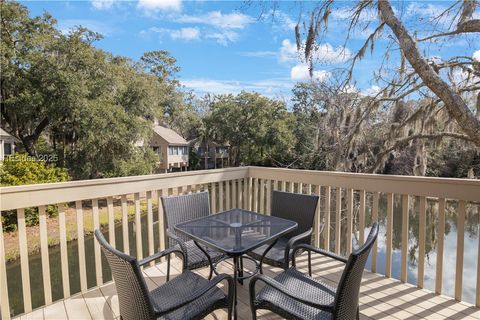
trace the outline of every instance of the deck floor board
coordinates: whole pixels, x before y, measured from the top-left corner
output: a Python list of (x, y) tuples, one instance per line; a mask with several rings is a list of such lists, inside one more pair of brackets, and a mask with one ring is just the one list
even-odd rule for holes
[[(360, 312), (362, 320), (379, 319), (407, 319), (411, 320), (420, 319), (480, 319), (480, 309), (463, 302), (458, 302), (449, 297), (436, 295), (428, 290), (418, 288), (410, 284), (405, 283), (366, 271), (363, 278), (360, 296)], [(108, 283), (99, 288), (92, 289), (85, 293), (76, 295), (43, 308), (39, 308), (28, 314), (21, 315), (16, 319), (119, 319), (120, 313), (115, 287), (113, 283)], [(325, 257), (313, 256), (313, 271), (314, 277), (334, 287), (339, 280), (343, 269), (343, 264)], [(147, 268), (143, 270), (147, 285), (151, 290), (166, 281), (167, 263), (163, 262)], [(247, 320), (251, 319), (248, 290), (248, 281), (242, 285), (237, 286), (238, 304), (238, 315), (240, 320)], [(180, 259), (172, 259), (170, 273), (173, 278), (181, 272), (182, 266)], [(257, 314), (259, 319), (274, 320), (282, 319), (278, 316), (266, 310), (259, 310)], [(227, 318), (227, 310), (218, 310), (205, 318), (209, 320), (222, 320)], [(227, 261), (221, 263), (218, 268), (219, 273), (232, 273), (232, 263)], [(264, 265), (264, 273), (269, 276), (273, 276), (282, 270)], [(302, 256), (298, 259), (297, 267), (306, 273), (306, 258)], [(209, 269), (204, 268), (197, 271), (201, 276), (208, 277)], [(253, 270), (253, 264), (246, 259), (244, 265), (247, 270)], [(226, 284), (220, 283), (219, 287), (226, 291)]]

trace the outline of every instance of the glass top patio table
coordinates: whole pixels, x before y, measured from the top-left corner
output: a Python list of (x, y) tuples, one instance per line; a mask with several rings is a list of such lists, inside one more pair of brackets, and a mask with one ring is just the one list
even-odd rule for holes
[(276, 217), (261, 214), (241, 209), (233, 209), (227, 211), (177, 224), (174, 228), (179, 232), (185, 234), (194, 240), (205, 245), (215, 248), (232, 256), (239, 255), (252, 250), (270, 241), (275, 240), (284, 235), (297, 228), (296, 222)]

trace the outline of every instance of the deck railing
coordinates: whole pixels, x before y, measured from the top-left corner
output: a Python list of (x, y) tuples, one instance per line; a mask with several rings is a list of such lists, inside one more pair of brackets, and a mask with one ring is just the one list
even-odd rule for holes
[[(1, 319), (10, 319), (11, 309), (7, 285), (9, 281), (21, 281), (24, 313), (33, 310), (30, 283), (32, 277), (42, 277), (43, 283), (44, 305), (53, 303), (49, 253), (50, 230), (47, 221), (47, 205), (58, 205), (58, 241), (60, 248), (61, 275), (64, 299), (71, 295), (67, 241), (66, 210), (74, 210), (76, 218), (80, 291), (85, 293), (88, 289), (85, 245), (84, 210), (91, 212), (93, 229), (100, 228), (99, 202), (105, 203), (108, 219), (104, 226), (108, 231), (109, 241), (112, 245), (121, 244), (124, 251), (129, 252), (133, 242), (136, 256), (141, 259), (146, 247), (149, 255), (165, 247), (163, 213), (159, 205), (160, 196), (210, 190), (212, 213), (231, 208), (240, 207), (266, 214), (270, 213), (272, 190), (278, 190), (321, 195), (314, 225), (314, 240), (316, 245), (340, 254), (348, 254), (352, 249), (352, 242), (363, 243), (365, 231), (370, 223), (379, 219), (383, 212), (380, 208), (382, 203), (386, 201), (385, 228), (385, 276), (392, 277), (392, 251), (394, 206), (401, 206), (401, 262), (400, 281), (407, 282), (409, 230), (409, 216), (414, 212), (418, 217), (418, 262), (417, 287), (424, 287), (427, 206), (433, 206), (438, 224), (437, 229), (435, 293), (442, 294), (445, 221), (447, 207), (456, 211), (457, 246), (456, 253), (454, 298), (460, 301), (462, 296), (465, 219), (467, 207), (479, 210), (480, 180), (451, 179), (344, 173), (257, 167), (233, 168), (94, 180), (0, 188), (0, 210), (17, 210), (21, 279), (7, 278), (3, 227), (0, 218), (0, 275)], [(38, 207), (41, 263), (42, 274), (30, 274), (25, 209)], [(103, 284), (102, 263), (99, 245), (94, 242), (95, 287)], [(476, 305), (480, 307), (480, 248), (479, 244), (476, 273)], [(129, 239), (129, 207), (133, 207), (134, 239)], [(377, 250), (375, 246), (371, 256), (371, 271), (377, 272)], [(115, 227), (121, 225), (123, 239), (115, 239)], [(146, 219), (142, 219), (141, 208), (145, 208)], [(148, 236), (142, 238), (142, 225)], [(115, 208), (121, 212), (120, 217), (115, 215)]]

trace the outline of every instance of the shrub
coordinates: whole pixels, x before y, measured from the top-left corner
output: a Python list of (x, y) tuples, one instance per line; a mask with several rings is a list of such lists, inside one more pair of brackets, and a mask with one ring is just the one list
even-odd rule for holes
[[(68, 181), (70, 178), (66, 169), (56, 167), (52, 164), (49, 164), (44, 161), (40, 161), (25, 154), (18, 153), (8, 157), (0, 164), (0, 184), (3, 186), (14, 186), (30, 184), (61, 182)], [(15, 230), (17, 226), (16, 210), (10, 210), (2, 213), (2, 220), (4, 231), (10, 231)], [(29, 225), (34, 225), (38, 223), (38, 208), (26, 208), (25, 213), (26, 223)], [(58, 212), (56, 206), (47, 206), (47, 213), (52, 216)]]

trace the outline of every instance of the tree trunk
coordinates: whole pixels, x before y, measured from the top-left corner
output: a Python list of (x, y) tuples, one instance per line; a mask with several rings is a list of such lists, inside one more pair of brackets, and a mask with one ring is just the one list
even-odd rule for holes
[(390, 28), (393, 32), (398, 40), (403, 53), (411, 65), (429, 89), (437, 95), (444, 103), (448, 111), (450, 116), (456, 120), (458, 124), (479, 148), (480, 146), (480, 122), (471, 111), (458, 93), (457, 93), (435, 73), (426, 60), (420, 53), (415, 41), (410, 35), (400, 20), (396, 17), (392, 8), (388, 0), (378, 0), (378, 6), (381, 18)]

